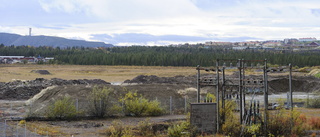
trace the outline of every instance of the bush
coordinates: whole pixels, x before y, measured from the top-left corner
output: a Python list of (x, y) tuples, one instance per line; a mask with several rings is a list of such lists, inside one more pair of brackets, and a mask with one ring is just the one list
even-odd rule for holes
[(275, 114), (270, 116), (269, 119), (268, 126), (269, 134), (275, 136), (301, 136), (305, 135), (305, 130), (307, 130), (306, 120), (306, 116), (301, 114), (295, 110), (293, 112), (285, 113), (284, 109), (280, 109), (282, 110), (278, 110)]
[(138, 134), (141, 136), (155, 136), (154, 132), (153, 134), (152, 123), (150, 122), (150, 118), (145, 119), (147, 120), (141, 121), (138, 123), (138, 128), (137, 126), (138, 130)]
[(214, 94), (209, 93), (208, 92), (204, 101), (205, 102), (216, 102), (216, 98)]
[(181, 122), (178, 124), (173, 125), (168, 128), (167, 135), (170, 137), (179, 137), (183, 136), (194, 137), (197, 135), (197, 130), (195, 126), (191, 125), (190, 120), (190, 113), (188, 113), (186, 119), (186, 121)]
[(145, 112), (145, 113), (150, 116), (155, 116), (162, 115), (164, 112), (164, 110), (161, 106), (160, 102), (156, 100), (152, 100), (154, 101), (149, 101), (148, 106), (147, 104), (147, 108)]
[(90, 102), (90, 114), (91, 112), (94, 116), (103, 117), (109, 114), (108, 112), (110, 109), (112, 105), (110, 99), (110, 95), (113, 91), (113, 89), (112, 88), (108, 88), (104, 87), (100, 88), (96, 86), (95, 86), (92, 91), (88, 98), (89, 98)]
[(171, 137), (180, 137), (184, 136), (189, 137), (195, 137), (196, 135), (196, 131), (195, 127), (193, 127), (190, 123), (190, 121), (185, 121), (178, 124), (174, 125), (168, 128), (168, 136)]
[(104, 134), (109, 137), (133, 137), (133, 134), (130, 127), (124, 125), (123, 122), (119, 121), (113, 121), (111, 125), (112, 126), (109, 126), (104, 132), (103, 130), (103, 134)]
[(232, 117), (227, 117), (225, 122), (222, 126), (222, 133), (225, 135), (233, 137), (238, 137), (241, 133), (242, 126), (239, 122), (239, 119), (235, 118), (234, 114)]
[(318, 117), (312, 117), (308, 120), (308, 124), (312, 127), (311, 128), (315, 130), (319, 130), (320, 128), (320, 118)]
[(78, 113), (75, 106), (73, 101), (68, 97), (64, 97), (63, 99), (58, 100), (53, 103), (55, 104), (50, 105), (47, 113), (47, 117), (57, 119), (69, 119), (74, 118), (77, 114)]
[(310, 108), (320, 108), (320, 97), (315, 97), (317, 98), (308, 99), (307, 103), (307, 107)]
[(124, 107), (125, 115), (136, 116), (154, 116), (163, 114), (164, 110), (160, 105), (160, 102), (155, 100), (154, 101), (150, 101), (142, 96), (137, 94), (138, 93), (129, 92), (127, 93), (124, 98), (120, 99), (120, 101), (124, 103)]

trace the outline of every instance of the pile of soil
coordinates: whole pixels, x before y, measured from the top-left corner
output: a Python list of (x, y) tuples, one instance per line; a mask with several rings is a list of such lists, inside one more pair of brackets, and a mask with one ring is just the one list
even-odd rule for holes
[[(175, 110), (179, 109), (184, 110), (184, 96), (178, 93), (178, 90), (182, 90), (189, 87), (188, 85), (164, 84), (146, 84), (144, 85), (128, 85), (124, 86), (118, 85), (99, 85), (99, 86), (113, 89), (113, 92), (109, 96), (109, 101), (116, 103), (119, 103), (119, 98), (124, 97), (124, 95), (130, 91), (132, 92), (136, 92), (141, 95), (150, 100), (158, 100), (162, 106), (169, 110), (170, 102), (171, 97), (173, 107)], [(47, 107), (55, 101), (63, 98), (64, 97), (70, 97), (70, 99), (79, 103), (79, 109), (87, 111), (90, 110), (89, 101), (89, 97), (94, 87), (93, 85), (65, 85), (61, 86), (52, 86), (42, 90), (42, 91), (26, 102), (26, 104), (32, 106), (32, 111), (38, 113), (44, 112)], [(189, 100), (196, 99), (194, 96), (193, 98), (189, 98)], [(193, 95), (196, 95), (195, 91)]]
[(107, 82), (106, 82), (100, 79), (96, 79), (90, 80), (86, 79), (72, 80), (65, 80), (57, 78), (50, 79), (38, 78), (34, 80), (29, 80), (25, 81), (19, 80), (14, 81), (5, 83), (0, 83), (0, 99), (14, 99), (18, 100), (23, 99), (28, 99), (32, 97), (41, 91), (41, 90), (46, 88), (50, 86), (54, 86), (73, 85), (102, 85), (100, 84), (107, 85), (111, 83)]
[(160, 77), (153, 75), (139, 75), (131, 80), (127, 80), (123, 82), (126, 83), (130, 83), (147, 84), (158, 84), (162, 83), (169, 84), (182, 84), (195, 85), (196, 83), (196, 76), (187, 76), (189, 77), (179, 75), (174, 77)]
[(31, 73), (38, 73), (42, 75), (47, 75), (52, 74), (47, 70), (32, 70)]
[[(293, 77), (292, 80), (292, 91), (295, 92), (305, 92), (309, 93), (314, 92), (319, 92), (320, 90), (320, 83), (319, 79), (310, 76), (308, 77), (304, 76), (306, 77)], [(272, 93), (278, 93), (289, 92), (289, 78), (287, 77), (281, 77), (279, 78), (273, 78), (268, 82), (269, 92)]]

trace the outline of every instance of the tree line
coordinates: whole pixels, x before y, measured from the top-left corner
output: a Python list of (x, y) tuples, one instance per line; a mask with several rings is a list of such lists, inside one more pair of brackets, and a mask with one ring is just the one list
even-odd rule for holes
[(37, 47), (29, 46), (5, 46), (1, 43), (0, 48), (0, 56), (25, 56), (27, 57), (32, 56), (53, 57), (56, 59), (48, 63), (55, 64), (89, 65), (126, 65), (149, 66), (195, 66), (199, 65), (204, 66), (215, 66), (216, 59), (235, 59), (258, 60), (268, 59), (268, 63), (280, 65), (287, 65), (290, 63), (296, 66), (302, 67), (305, 66), (313, 66), (320, 65), (320, 60), (319, 51), (308, 51), (270, 50), (259, 49), (237, 50), (222, 48), (217, 48), (209, 47), (211, 48), (198, 47), (194, 48), (190, 47), (173, 47), (141, 46), (119, 47), (98, 48), (72, 47), (64, 48), (44, 46)]

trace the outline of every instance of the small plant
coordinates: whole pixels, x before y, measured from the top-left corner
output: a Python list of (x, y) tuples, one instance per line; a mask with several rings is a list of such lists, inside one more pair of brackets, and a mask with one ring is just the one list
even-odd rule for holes
[(161, 106), (160, 102), (156, 100), (152, 100), (154, 101), (149, 101), (148, 106), (147, 104), (147, 108), (145, 112), (145, 113), (150, 116), (155, 116), (162, 115), (164, 112), (164, 110)]
[(282, 110), (277, 110), (277, 113), (274, 114), (269, 117), (268, 128), (270, 135), (277, 136), (301, 136), (305, 135), (305, 130), (307, 130), (308, 129), (306, 123), (306, 117), (305, 115), (301, 115), (301, 113), (295, 110), (291, 112), (287, 113), (286, 114), (284, 109), (280, 109)]
[(88, 98), (89, 98), (90, 102), (90, 111), (94, 116), (103, 117), (108, 114), (109, 109), (107, 108), (111, 108), (110, 94), (114, 91), (113, 90), (112, 88), (105, 88), (107, 87), (100, 88), (97, 86), (95, 86), (92, 91)]
[(61, 132), (58, 127), (52, 127), (50, 124), (50, 126), (42, 124), (44, 123), (34, 122), (29, 122), (27, 128), (30, 131), (35, 132), (40, 135), (47, 136), (51, 136), (66, 135), (66, 133)]
[(26, 120), (23, 120), (19, 121), (18, 125), (25, 125), (26, 124)]
[(227, 118), (225, 122), (222, 126), (222, 133), (225, 135), (232, 137), (238, 137), (241, 133), (242, 125), (240, 124), (238, 119), (234, 118)]
[(132, 129), (129, 127), (124, 125), (123, 122), (119, 121), (113, 121), (111, 126), (109, 127), (102, 133), (106, 135), (106, 136), (113, 137), (133, 137)]
[(47, 113), (47, 117), (57, 119), (69, 119), (74, 118), (77, 114), (76, 108), (73, 101), (68, 97), (64, 97), (63, 99), (58, 100), (53, 103), (55, 104), (50, 105)]
[(153, 130), (152, 127), (152, 123), (150, 122), (150, 118), (145, 119), (144, 121), (140, 121), (138, 124), (138, 134), (142, 136), (154, 136)]
[(169, 137), (179, 137), (183, 136), (184, 137), (184, 136), (189, 137), (195, 137), (197, 135), (197, 131), (196, 126), (195, 128), (192, 124), (191, 126), (190, 119), (190, 112), (187, 116), (187, 120), (182, 122), (178, 124), (173, 125), (168, 128), (168, 132), (167, 133)]
[(311, 126), (312, 129), (316, 130), (320, 129), (320, 118), (318, 117), (312, 117), (308, 120), (308, 124)]
[(307, 107), (310, 108), (320, 108), (320, 97), (315, 97), (317, 98), (308, 99), (307, 102)]
[(190, 136), (189, 130), (190, 128), (190, 123), (186, 121), (184, 122), (183, 122), (179, 124), (174, 125), (168, 128), (168, 136), (171, 137), (177, 137), (186, 136)]
[(157, 100), (151, 101), (150, 101), (142, 96), (137, 94), (130, 91), (124, 95), (126, 96), (119, 101), (124, 103), (124, 110), (126, 115), (137, 116), (147, 116), (145, 115), (154, 116), (163, 114), (164, 110), (160, 105), (160, 102), (156, 101)]
[(250, 136), (254, 136), (254, 137), (262, 133), (260, 133), (261, 129), (261, 125), (259, 124), (254, 124), (250, 126), (248, 126), (246, 127), (246, 131), (245, 132), (247, 133), (244, 133), (245, 135)]
[(208, 92), (204, 101), (205, 102), (216, 102), (216, 98), (214, 94), (209, 93)]

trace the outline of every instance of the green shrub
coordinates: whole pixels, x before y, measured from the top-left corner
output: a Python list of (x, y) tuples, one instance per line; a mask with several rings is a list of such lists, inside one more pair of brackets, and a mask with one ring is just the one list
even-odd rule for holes
[(178, 124), (173, 125), (168, 128), (167, 136), (168, 135), (170, 137), (182, 137), (180, 136), (187, 137), (195, 137), (197, 134), (197, 130), (195, 126), (191, 125), (190, 120), (190, 113), (188, 113), (187, 116), (186, 121), (181, 122)]
[(320, 73), (318, 73), (314, 75), (315, 77), (320, 78)]
[(57, 119), (69, 119), (74, 118), (77, 114), (78, 113), (74, 104), (74, 100), (73, 102), (69, 97), (65, 97), (62, 99), (58, 100), (53, 103), (55, 104), (53, 104), (48, 107), (47, 116), (47, 117)]
[(225, 135), (232, 137), (238, 137), (241, 133), (242, 126), (239, 122), (239, 119), (235, 118), (235, 116), (231, 116), (234, 118), (228, 117), (227, 117), (225, 122), (222, 126), (222, 133)]
[(168, 129), (168, 133), (167, 133), (169, 137), (183, 137), (181, 136), (185, 137), (196, 136), (196, 130), (190, 123), (190, 121), (185, 121), (175, 125), (169, 127)]
[(132, 129), (129, 127), (124, 125), (123, 122), (119, 121), (113, 121), (111, 125), (107, 129), (103, 131), (103, 134), (109, 137), (133, 137)]
[(90, 108), (89, 110), (94, 116), (103, 117), (106, 115), (110, 114), (108, 113), (112, 105), (110, 99), (110, 94), (113, 93), (114, 90), (112, 88), (102, 87), (95, 86), (92, 91), (88, 98), (90, 101)]
[(306, 117), (299, 112), (295, 110), (291, 112), (287, 113), (286, 113), (284, 109), (280, 109), (282, 110), (277, 110), (277, 112), (269, 117), (268, 124), (269, 135), (276, 136), (301, 136), (305, 135), (305, 130), (307, 130), (306, 119)]
[(138, 134), (141, 136), (155, 136), (154, 132), (153, 134), (152, 123), (150, 122), (150, 118), (145, 119), (144, 121), (140, 121), (138, 124), (137, 130), (138, 128)]
[(160, 102), (156, 100), (152, 100), (154, 101), (149, 101), (148, 106), (147, 104), (147, 108), (145, 112), (145, 113), (150, 116), (155, 116), (162, 115), (164, 112), (164, 110), (161, 106)]
[(317, 98), (308, 99), (307, 102), (307, 107), (310, 108), (320, 108), (320, 97), (315, 97)]
[(216, 102), (216, 98), (214, 94), (208, 93), (207, 92), (204, 102)]
[(142, 96), (137, 94), (130, 91), (131, 92), (126, 93), (124, 98), (120, 99), (120, 101), (124, 103), (124, 107), (125, 115), (138, 116), (154, 116), (163, 114), (164, 110), (160, 105), (160, 102), (156, 101), (157, 100), (151, 101), (150, 101)]

